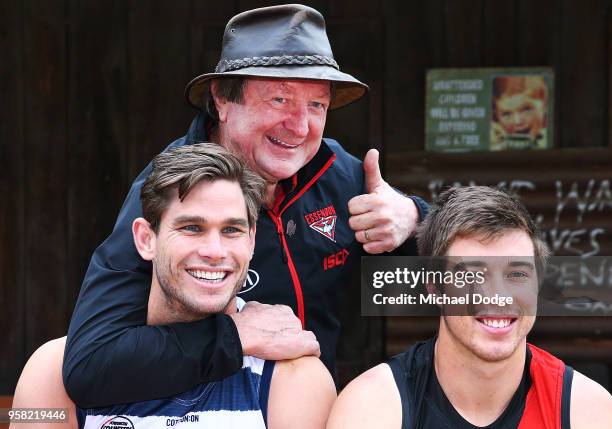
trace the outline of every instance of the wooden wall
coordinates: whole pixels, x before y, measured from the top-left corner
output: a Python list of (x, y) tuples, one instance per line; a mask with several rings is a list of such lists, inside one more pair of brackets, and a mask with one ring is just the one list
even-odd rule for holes
[[(0, 1), (0, 196), (0, 330), (4, 342), (0, 350), (0, 394), (11, 394), (26, 359), (45, 340), (64, 335), (91, 252), (111, 229), (129, 184), (150, 158), (185, 131), (194, 112), (183, 99), (183, 87), (194, 75), (212, 70), (217, 60), (224, 23), (236, 12), (274, 2), (243, 0), (216, 2), (197, 0), (110, 0), (106, 1), (50, 0)], [(563, 167), (552, 170), (550, 179), (583, 180), (590, 178), (590, 164), (572, 162), (587, 152), (598, 161), (597, 179), (609, 180), (610, 86), (610, 1), (549, 0), (527, 1), (448, 0), (408, 1), (323, 0), (307, 2), (325, 14), (335, 56), (343, 69), (370, 84), (371, 92), (365, 100), (329, 115), (326, 135), (336, 138), (360, 158), (369, 147), (382, 148), (388, 177), (398, 187), (430, 197), (428, 185), (433, 181), (472, 180), (489, 183), (544, 175), (562, 153)], [(551, 66), (556, 74), (555, 151), (528, 162), (499, 154), (495, 160), (496, 169), (479, 170), (470, 156), (434, 157), (423, 153), (425, 69), (435, 67), (479, 67), (484, 66)], [(342, 347), (341, 371), (345, 379), (387, 353), (397, 351), (428, 331), (424, 324), (365, 320), (355, 311), (360, 305), (349, 300), (347, 339)], [(601, 212), (598, 222), (612, 231), (612, 210)], [(552, 339), (563, 337), (563, 323), (548, 328)], [(572, 335), (592, 339), (593, 335), (579, 331)], [(548, 187), (546, 176), (538, 186)]]

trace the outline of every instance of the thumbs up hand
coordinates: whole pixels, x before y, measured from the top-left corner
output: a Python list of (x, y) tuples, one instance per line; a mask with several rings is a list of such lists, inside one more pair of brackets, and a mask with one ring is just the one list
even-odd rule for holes
[(365, 179), (366, 189), (369, 194), (376, 192), (376, 189), (383, 186), (388, 185), (383, 179), (380, 171), (379, 162), (379, 152), (375, 149), (370, 149), (367, 153), (364, 159), (363, 166), (365, 175)]
[(349, 225), (355, 232), (356, 239), (360, 242), (367, 253), (376, 254), (394, 250), (415, 232), (418, 219), (418, 211), (413, 201), (394, 190), (381, 176), (379, 164), (379, 154), (377, 150), (371, 148), (365, 156), (363, 164), (365, 175), (365, 182), (367, 194), (356, 196), (349, 201), (348, 208), (351, 215), (349, 219)]

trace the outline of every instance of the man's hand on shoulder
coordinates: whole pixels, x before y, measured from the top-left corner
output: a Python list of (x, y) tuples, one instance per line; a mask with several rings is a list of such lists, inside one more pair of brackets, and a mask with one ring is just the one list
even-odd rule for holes
[(612, 428), (612, 396), (607, 390), (596, 382), (574, 370), (571, 393), (570, 408), (570, 425), (572, 429), (607, 429)]
[(303, 330), (300, 321), (289, 307), (284, 305), (271, 305), (254, 302), (248, 302), (239, 313), (229, 315), (236, 325), (242, 345), (243, 354), (269, 360), (277, 360), (294, 359), (298, 357), (307, 355), (320, 356), (320, 347), (315, 335), (310, 331)]
[(402, 409), (401, 400), (390, 367), (386, 364), (380, 364), (362, 374), (348, 384), (340, 394), (331, 412), (326, 429), (342, 429), (346, 428), (357, 429), (383, 428), (388, 429), (400, 429), (402, 422)]
[(329, 413), (336, 398), (336, 389), (330, 373), (318, 358), (309, 356), (292, 360), (276, 362), (271, 382), (268, 406), (268, 428), (273, 429), (321, 429), (325, 428)]
[(349, 201), (348, 206), (350, 215), (349, 225), (355, 232), (356, 240), (363, 244), (363, 248), (367, 253), (376, 254), (394, 250), (414, 234), (419, 218), (419, 213), (413, 200), (397, 192), (382, 178), (379, 166), (379, 152), (372, 148), (366, 155), (363, 164), (367, 194), (356, 196)]

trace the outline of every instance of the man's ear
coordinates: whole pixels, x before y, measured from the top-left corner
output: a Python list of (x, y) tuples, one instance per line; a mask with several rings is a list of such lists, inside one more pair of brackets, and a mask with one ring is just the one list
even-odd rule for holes
[(141, 217), (140, 217), (135, 219), (132, 225), (132, 230), (135, 246), (138, 252), (143, 259), (149, 261), (153, 260), (156, 250), (156, 235), (151, 227), (150, 223)]
[(250, 249), (251, 255), (250, 260), (252, 260), (254, 253), (255, 244), (256, 226), (254, 225), (250, 228), (249, 233), (250, 245)]
[(217, 87), (218, 81), (214, 79), (210, 84), (210, 88), (211, 94), (217, 110), (220, 122), (225, 122), (227, 117), (227, 113), (228, 107), (229, 102), (218, 95), (217, 91)]

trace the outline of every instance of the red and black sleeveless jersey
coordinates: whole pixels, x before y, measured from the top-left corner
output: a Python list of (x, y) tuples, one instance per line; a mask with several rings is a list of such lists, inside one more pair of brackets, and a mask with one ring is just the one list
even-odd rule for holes
[[(569, 416), (571, 385), (573, 370), (558, 359), (546, 352), (532, 345), (528, 345), (525, 368), (521, 382), (507, 407), (499, 418), (485, 428), (490, 429), (569, 429)], [(446, 396), (437, 379), (433, 364), (435, 338), (417, 344), (405, 352), (392, 358), (388, 363), (392, 371), (400, 395), (402, 406), (402, 429), (426, 429), (441, 428), (474, 429), (480, 428), (466, 421), (454, 408)]]

